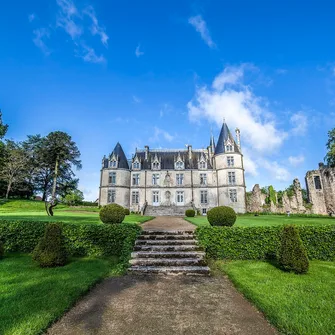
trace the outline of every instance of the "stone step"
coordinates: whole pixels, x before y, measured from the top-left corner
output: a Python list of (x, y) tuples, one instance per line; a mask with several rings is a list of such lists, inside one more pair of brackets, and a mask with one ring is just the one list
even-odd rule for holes
[(146, 240), (137, 240), (135, 243), (136, 246), (141, 245), (197, 245), (197, 243), (195, 239), (180, 240), (165, 239), (159, 240), (161, 239), (155, 240), (157, 239), (150, 239)]
[(193, 239), (193, 235), (189, 234), (183, 235), (155, 235), (152, 234), (148, 235), (142, 235), (138, 236), (137, 240), (186, 240)]
[(129, 260), (131, 265), (154, 266), (205, 266), (207, 265), (205, 260), (198, 258), (138, 258), (136, 259)]
[(170, 231), (152, 230), (143, 230), (141, 235), (192, 235), (193, 237), (194, 231), (190, 230), (180, 231)]
[(174, 274), (197, 275), (208, 275), (210, 274), (210, 270), (208, 266), (131, 266), (129, 269), (130, 272), (134, 273), (151, 274), (149, 273), (162, 274)]
[(134, 251), (153, 251), (162, 252), (169, 251), (174, 252), (174, 251), (178, 252), (189, 251), (199, 251), (203, 250), (199, 246), (195, 245), (137, 245), (134, 247)]
[(182, 252), (178, 251), (173, 252), (169, 251), (170, 252), (150, 251), (134, 251), (136, 252), (132, 252), (131, 257), (132, 259), (139, 258), (198, 258), (202, 259), (205, 255), (205, 252), (201, 251), (186, 251)]

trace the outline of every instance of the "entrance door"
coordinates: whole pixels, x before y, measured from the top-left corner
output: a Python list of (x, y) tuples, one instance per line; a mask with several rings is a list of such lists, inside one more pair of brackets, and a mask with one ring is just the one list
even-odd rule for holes
[(153, 206), (159, 206), (159, 191), (154, 191), (152, 192), (153, 200)]
[(184, 205), (184, 192), (182, 191), (177, 191), (177, 205), (182, 206)]

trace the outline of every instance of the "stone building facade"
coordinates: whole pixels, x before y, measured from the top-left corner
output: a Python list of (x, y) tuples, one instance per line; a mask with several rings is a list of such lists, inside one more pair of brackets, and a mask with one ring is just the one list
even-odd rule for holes
[(151, 149), (147, 146), (141, 150), (136, 150), (131, 160), (127, 159), (121, 146), (118, 142), (112, 153), (107, 157), (103, 158), (102, 163), (99, 198), (99, 204), (104, 205), (110, 203), (116, 203), (133, 211), (156, 215), (184, 215), (185, 209), (193, 208), (205, 215), (210, 208), (220, 205), (226, 205), (232, 207), (238, 213), (246, 213), (245, 182), (243, 160), (240, 143), (240, 132), (236, 128), (236, 141), (232, 135), (224, 121), (217, 144), (211, 135), (210, 144), (206, 149), (193, 149), (191, 145), (184, 149)]

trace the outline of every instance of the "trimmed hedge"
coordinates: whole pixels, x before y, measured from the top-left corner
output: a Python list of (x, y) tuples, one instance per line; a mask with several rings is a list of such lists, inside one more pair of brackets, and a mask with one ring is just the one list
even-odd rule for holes
[(185, 212), (185, 216), (188, 217), (195, 217), (195, 210), (191, 209), (187, 209)]
[(233, 208), (226, 206), (219, 206), (213, 208), (209, 210), (207, 214), (207, 218), (209, 222), (212, 226), (232, 226), (235, 222), (237, 217), (235, 212)]
[[(93, 224), (81, 224), (59, 223), (62, 228), (66, 248), (69, 255), (74, 256), (88, 256), (92, 255), (99, 256), (101, 255), (106, 256), (114, 255), (120, 257), (120, 260), (127, 262), (137, 237), (141, 233), (141, 228), (136, 224), (121, 224), (115, 225)], [(40, 238), (44, 236), (45, 229), (48, 222), (14, 221), (0, 220), (0, 241), (4, 241), (5, 250), (12, 252), (32, 252), (35, 247), (38, 243)]]
[[(283, 226), (277, 226), (275, 227), (197, 227), (196, 234), (199, 243), (206, 251), (208, 257), (216, 259), (244, 259), (255, 260), (260, 259), (275, 258), (278, 253), (280, 242), (280, 236)], [(314, 226), (297, 226), (302, 241), (307, 251), (309, 259), (326, 260), (335, 260), (335, 225), (323, 225), (318, 227)]]
[(124, 212), (126, 216), (129, 215), (130, 215), (130, 210), (128, 208), (124, 208)]
[(110, 224), (117, 224), (122, 223), (125, 217), (125, 209), (121, 206), (117, 204), (113, 203), (114, 204), (110, 204), (103, 206), (100, 210), (99, 215), (100, 219), (103, 223)]
[(3, 258), (4, 254), (4, 246), (2, 242), (0, 240), (0, 259)]

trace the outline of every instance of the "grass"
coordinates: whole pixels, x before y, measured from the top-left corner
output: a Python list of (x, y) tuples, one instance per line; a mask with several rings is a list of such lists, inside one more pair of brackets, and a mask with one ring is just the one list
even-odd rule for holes
[(305, 275), (298, 275), (291, 273), (284, 272), (269, 263), (257, 261), (233, 261), (229, 262), (217, 261), (214, 264), (217, 269), (227, 274), (238, 289), (264, 313), (271, 323), (277, 327), (284, 334), (311, 335), (326, 335), (335, 334), (335, 311), (334, 307), (335, 287), (335, 262), (311, 261), (309, 273)]
[[(335, 224), (335, 217), (312, 217), (308, 216), (304, 217), (279, 215), (262, 215), (258, 216), (250, 215), (239, 215), (233, 227), (242, 227), (265, 226), (274, 226), (286, 224), (307, 225), (316, 225), (331, 224)], [(199, 227), (210, 226), (206, 216), (198, 216), (191, 218), (185, 218), (186, 220)]]
[(73, 259), (71, 263), (63, 267), (55, 268), (42, 269), (32, 262), (31, 256), (23, 254), (8, 254), (4, 259), (0, 260), (0, 334), (5, 335), (21, 335), (40, 334), (54, 321), (60, 317), (67, 310), (85, 293), (98, 281), (109, 275), (114, 275), (118, 274), (117, 260), (113, 259), (99, 258), (89, 258)]
[[(85, 223), (102, 224), (99, 218), (98, 208), (85, 206), (81, 207), (70, 207), (60, 204), (55, 209), (53, 217), (48, 216), (45, 211), (44, 203), (40, 201), (18, 200), (10, 200), (8, 201), (0, 200), (0, 219), (11, 220), (41, 221), (55, 222), (76, 223), (80, 224)], [(150, 220), (154, 217), (148, 216), (143, 216), (135, 214), (131, 214), (126, 216), (123, 222), (126, 223), (137, 223), (139, 224)]]

